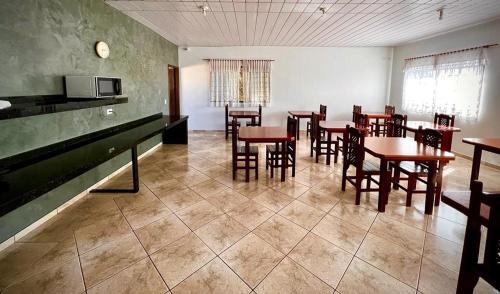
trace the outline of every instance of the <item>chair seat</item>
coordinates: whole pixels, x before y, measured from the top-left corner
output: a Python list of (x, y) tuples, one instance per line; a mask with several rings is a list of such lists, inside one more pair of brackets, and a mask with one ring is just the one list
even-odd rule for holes
[(371, 125), (375, 126), (379, 125), (377, 126), (382, 126), (382, 127), (386, 125), (383, 121), (378, 123), (376, 122), (371, 122)]
[[(228, 122), (227, 124), (228, 126), (232, 126), (232, 122)], [(238, 125), (236, 126), (240, 126), (241, 125), (240, 122), (235, 123)]]
[(258, 122), (254, 123), (250, 122), (252, 121), (247, 121), (246, 124), (246, 126), (259, 126)]
[[(399, 167), (404, 173), (408, 173), (425, 174), (429, 171), (427, 169), (424, 165), (416, 163), (412, 161), (403, 161), (399, 163)], [(391, 161), (391, 165), (395, 165), (395, 163)]]
[[(442, 202), (447, 204), (462, 213), (468, 216), (469, 212), (469, 204), (471, 195), (471, 191), (444, 191), (442, 195)], [(490, 207), (483, 203), (481, 203), (480, 212), (481, 221), (483, 225), (488, 222), (489, 218), (490, 211)]]
[[(258, 146), (250, 146), (250, 154), (258, 154)], [(241, 145), (237, 147), (237, 153), (240, 154), (245, 154), (245, 146), (241, 146)]]
[(369, 173), (375, 173), (380, 171), (380, 166), (378, 163), (367, 160), (364, 160), (363, 163), (363, 171)]
[[(272, 152), (272, 153), (276, 152), (276, 146), (274, 145), (266, 145), (266, 151)], [(282, 146), (280, 143), (278, 147), (278, 152), (282, 152)]]

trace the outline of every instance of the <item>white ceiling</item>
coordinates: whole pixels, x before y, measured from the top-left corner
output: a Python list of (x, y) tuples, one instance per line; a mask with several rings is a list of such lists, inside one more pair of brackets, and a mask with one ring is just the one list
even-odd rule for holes
[[(500, 0), (254, 0), (162, 1), (122, 1), (106, 0), (106, 3), (122, 11), (131, 17), (144, 24), (179, 46), (391, 46), (405, 43), (500, 17)], [(202, 13), (200, 6), (207, 5), (211, 8), (205, 17)], [(439, 21), (437, 9), (444, 7), (444, 18)], [(323, 14), (317, 9), (322, 6), (328, 10)]]

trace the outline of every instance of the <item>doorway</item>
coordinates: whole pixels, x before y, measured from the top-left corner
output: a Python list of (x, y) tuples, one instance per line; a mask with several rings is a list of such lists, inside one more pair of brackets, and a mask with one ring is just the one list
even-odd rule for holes
[(169, 65), (168, 68), (168, 75), (169, 97), (169, 115), (174, 116), (179, 116), (180, 114), (179, 88), (179, 69), (177, 66)]

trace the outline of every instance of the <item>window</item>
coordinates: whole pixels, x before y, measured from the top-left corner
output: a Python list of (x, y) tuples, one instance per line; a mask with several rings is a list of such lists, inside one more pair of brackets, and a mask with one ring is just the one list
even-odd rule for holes
[(458, 52), (406, 60), (403, 90), (403, 110), (409, 112), (427, 114), (439, 113), (454, 114), (458, 117), (467, 120), (477, 120), (479, 113), (484, 72), (486, 61), (483, 54), (483, 49), (475, 49)]
[(231, 60), (209, 59), (210, 77), (210, 104), (214, 106), (223, 106), (227, 104), (234, 107), (255, 106), (261, 105), (265, 106), (270, 103), (270, 90), (271, 60)]

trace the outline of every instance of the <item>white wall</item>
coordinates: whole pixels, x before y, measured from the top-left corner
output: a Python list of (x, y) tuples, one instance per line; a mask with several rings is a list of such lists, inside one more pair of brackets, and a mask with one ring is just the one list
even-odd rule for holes
[[(263, 109), (263, 124), (268, 125), (284, 125), (288, 110), (319, 110), (320, 103), (328, 105), (327, 119), (350, 120), (352, 115), (352, 104), (361, 104), (366, 111), (382, 111), (388, 97), (388, 85), (392, 61), (392, 49), (383, 47), (323, 48), (257, 47), (193, 47), (188, 51), (179, 48), (180, 81), (181, 87), (181, 113), (190, 115), (189, 128), (196, 130), (222, 130), (224, 126), (224, 108), (211, 107), (208, 102), (209, 84), (209, 72), (206, 58), (251, 59), (274, 59), (271, 78), (271, 106)], [(304, 129), (305, 121), (301, 127)]]
[[(500, 43), (500, 20), (498, 20), (470, 28), (454, 32), (402, 46), (394, 48), (391, 88), (390, 95), (390, 103), (395, 105), (397, 110), (401, 110), (402, 100), (403, 70), (405, 58), (456, 50), (495, 43)], [(461, 142), (463, 137), (500, 137), (500, 46), (487, 49), (487, 55), (488, 63), (486, 69), (484, 82), (479, 121), (475, 123), (468, 123), (458, 120), (455, 122), (456, 126), (462, 128), (462, 132), (455, 135), (454, 137), (452, 150), (464, 154), (472, 156), (472, 146)], [(489, 154), (486, 151), (483, 155), (483, 159), (492, 163), (500, 165), (500, 156)], [(430, 115), (422, 117), (409, 113), (409, 119), (415, 120), (419, 119), (428, 120), (432, 119)]]

